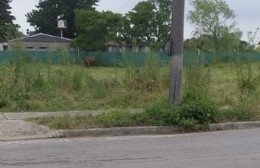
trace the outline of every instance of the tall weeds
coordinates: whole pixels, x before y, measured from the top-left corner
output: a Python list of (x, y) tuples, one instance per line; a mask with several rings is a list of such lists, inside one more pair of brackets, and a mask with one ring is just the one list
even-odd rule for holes
[(160, 69), (161, 69), (159, 56), (157, 54), (153, 53), (149, 53), (146, 57), (144, 66), (132, 65), (128, 66), (127, 69), (126, 73), (125, 82), (128, 86), (131, 89), (139, 91), (144, 92), (146, 91), (151, 92), (157, 89), (158, 89), (160, 76)]
[(257, 109), (260, 103), (260, 88), (259, 90), (260, 82), (260, 71), (253, 71), (252, 66), (252, 62), (241, 62), (238, 64), (237, 71), (237, 79), (238, 99), (238, 103), (235, 108), (236, 108), (236, 110), (243, 114), (245, 117), (245, 119), (254, 119), (258, 109)]

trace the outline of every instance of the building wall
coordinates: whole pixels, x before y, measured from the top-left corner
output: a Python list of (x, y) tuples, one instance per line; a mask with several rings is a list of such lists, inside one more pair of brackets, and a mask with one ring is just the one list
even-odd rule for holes
[(64, 43), (44, 42), (8, 42), (8, 50), (10, 51), (14, 49), (15, 48), (19, 48), (23, 50), (36, 51), (53, 51), (62, 50), (66, 50), (70, 49), (70, 43)]
[(138, 46), (126, 45), (128, 46), (120, 45), (107, 45), (108, 52), (142, 52), (146, 53), (150, 51), (148, 50), (150, 50), (148, 46), (142, 45)]

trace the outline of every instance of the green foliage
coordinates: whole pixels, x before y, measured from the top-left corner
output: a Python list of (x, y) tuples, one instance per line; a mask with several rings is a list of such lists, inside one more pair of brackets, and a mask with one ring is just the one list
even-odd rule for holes
[(209, 123), (217, 121), (219, 113), (218, 107), (216, 105), (211, 99), (208, 94), (209, 90), (210, 82), (210, 65), (206, 69), (203, 65), (203, 62), (201, 56), (196, 56), (187, 66), (186, 75), (184, 89), (184, 95), (182, 104), (179, 109), (180, 117), (180, 122), (183, 126), (188, 128), (194, 125), (198, 124), (207, 126)]
[(259, 32), (260, 28), (258, 27), (254, 32), (252, 31), (247, 32), (248, 44), (247, 50), (251, 52), (255, 51), (259, 51), (259, 49), (255, 48), (255, 44), (256, 46), (259, 41)]
[(148, 77), (144, 74), (143, 74), (142, 70), (138, 69), (132, 74), (131, 73), (131, 77), (128, 78), (127, 81), (126, 81), (129, 87), (134, 90), (144, 91), (148, 91), (150, 92), (154, 91), (157, 87), (156, 81)]
[(260, 74), (259, 72), (255, 73), (252, 68), (251, 63), (252, 62), (241, 62), (238, 67), (237, 76), (237, 82), (238, 96), (239, 102), (233, 107), (233, 111), (235, 110), (239, 114), (241, 114), (237, 116), (243, 116), (237, 119), (239, 119), (243, 120), (254, 119), (257, 114), (256, 115), (257, 108), (259, 104), (259, 99), (260, 91), (258, 86), (260, 86)]
[(164, 126), (169, 126), (169, 125), (173, 126), (174, 125), (178, 125), (180, 117), (178, 112), (177, 109), (169, 105), (170, 104), (166, 101), (159, 101), (150, 107), (146, 108), (144, 112), (136, 116), (139, 116), (139, 122), (143, 124), (144, 125)]
[(73, 77), (73, 86), (74, 90), (79, 92), (83, 91), (84, 85), (83, 80), (84, 76), (84, 72), (82, 70), (78, 70), (74, 72)]
[(138, 3), (131, 12), (128, 13), (129, 18), (131, 22), (132, 25), (133, 23), (132, 33), (134, 37), (136, 37), (137, 42), (140, 43), (145, 43), (149, 44), (152, 42), (152, 38), (154, 26), (152, 21), (155, 20), (155, 14), (154, 9), (155, 11), (155, 6), (149, 1), (144, 1), (139, 3)]
[(51, 126), (51, 128), (67, 129), (70, 127), (70, 123), (72, 119), (72, 117), (68, 115), (65, 115), (61, 117), (56, 117), (58, 118), (54, 119), (54, 121)]
[(221, 111), (220, 120), (223, 122), (230, 122), (245, 121), (254, 120), (254, 119), (249, 110), (249, 107), (245, 104), (239, 104), (239, 105), (232, 107), (231, 107), (228, 109), (223, 110)]
[(85, 50), (105, 50), (105, 43), (112, 40), (117, 41), (117, 34), (121, 29), (123, 25), (123, 18), (120, 14), (114, 13), (110, 11), (104, 12), (91, 11), (81, 10), (77, 10), (76, 13), (76, 17), (75, 21), (78, 33), (79, 33), (78, 37), (74, 40), (73, 45)]
[(90, 90), (91, 96), (95, 99), (101, 99), (105, 97), (108, 93), (109, 91), (106, 87), (104, 83), (99, 81), (94, 81), (90, 86), (89, 92)]
[(140, 2), (134, 7), (134, 9), (127, 14), (127, 17), (132, 25), (133, 25), (131, 32), (130, 32), (132, 36), (136, 41), (137, 45), (142, 44), (146, 44), (156, 50), (160, 49), (168, 38), (170, 30), (170, 21), (171, 5), (171, 1), (169, 0), (148, 0), (150, 1)]
[(30, 24), (30, 25), (35, 27), (37, 33), (38, 32), (50, 34), (59, 36), (60, 34), (59, 29), (57, 29), (57, 20), (58, 16), (64, 16), (60, 19), (62, 19), (66, 20), (67, 26), (66, 32), (65, 30), (64, 32), (64, 36), (68, 38), (74, 38), (76, 33), (77, 33), (75, 23), (75, 16), (74, 11), (77, 9), (94, 10), (94, 6), (99, 1), (97, 0), (87, 0), (89, 1), (81, 0), (61, 0), (63, 1), (57, 0), (47, 0), (43, 1), (40, 1), (38, 6), (37, 4), (37, 9), (32, 11), (31, 12), (26, 14), (27, 20)]
[[(145, 66), (109, 67), (95, 67), (87, 68), (77, 64), (73, 64), (69, 61), (64, 61), (62, 65), (56, 65), (44, 64), (33, 62), (26, 58), (27, 53), (17, 50), (14, 59), (11, 63), (5, 63), (0, 66), (0, 111), (51, 111), (97, 109), (122, 108), (142, 108), (156, 103), (162, 96), (165, 100), (168, 94), (169, 74), (169, 67), (159, 64), (160, 55), (149, 54), (145, 61)], [(193, 60), (190, 65), (184, 66), (184, 92), (185, 100), (193, 101), (195, 98), (201, 100), (204, 96), (214, 100), (221, 109), (227, 107), (241, 109), (248, 112), (250, 118), (254, 118), (259, 115), (259, 66), (259, 62), (237, 63), (224, 63), (220, 62), (206, 67), (200, 64), (204, 59), (192, 54), (190, 60)], [(252, 69), (247, 69), (249, 64)]]
[(201, 95), (194, 94), (193, 96), (189, 95), (189, 96), (184, 98), (184, 101), (179, 110), (181, 121), (194, 121), (192, 122), (198, 124), (203, 125), (207, 125), (210, 123), (218, 121), (219, 116), (219, 112), (218, 108), (214, 102), (212, 101), (207, 97), (201, 97)]
[(186, 97), (189, 97), (190, 93), (193, 97), (193, 95), (202, 96), (207, 95), (209, 89), (211, 74), (210, 76), (211, 68), (208, 64), (208, 67), (204, 67), (204, 63), (203, 58), (201, 55), (192, 55), (193, 59), (190, 59), (190, 60), (189, 64), (187, 64), (185, 72), (184, 91), (184, 95), (186, 95)]
[(1, 0), (0, 7), (0, 43), (3, 42), (5, 42), (10, 39), (15, 38), (17, 37), (16, 34), (18, 31), (18, 25), (14, 24), (13, 21), (16, 18), (12, 15), (11, 14), (11, 10), (10, 12), (11, 7), (10, 6), (11, 0)]
[(234, 28), (235, 22), (232, 20), (236, 17), (235, 16), (234, 12), (230, 9), (224, 0), (195, 0), (190, 2), (194, 8), (195, 9), (193, 11), (189, 11), (188, 20), (189, 18), (190, 22), (196, 26), (196, 29), (195, 34), (199, 35), (203, 35), (204, 34), (212, 37), (212, 39), (214, 46), (214, 50), (217, 52), (221, 50), (221, 48), (226, 49), (228, 49), (226, 47), (233, 49), (238, 47), (239, 43), (239, 39), (241, 38), (241, 34), (239, 30)]
[(180, 126), (186, 131), (191, 131), (199, 129), (199, 127), (202, 127), (198, 125), (198, 121), (192, 118), (184, 118), (180, 120), (179, 125)]
[[(126, 110), (117, 110), (113, 109), (99, 114), (94, 116), (70, 116), (66, 115), (52, 118), (46, 117), (48, 118), (32, 119), (40, 124), (46, 124), (52, 128), (59, 129), (75, 129), (79, 128), (114, 127), (144, 126), (178, 126), (182, 127), (186, 130), (193, 130), (196, 128), (202, 129), (207, 127), (209, 123), (216, 121), (216, 110), (214, 105), (209, 103), (209, 101), (200, 101), (198, 100), (184, 104), (183, 106), (176, 108), (169, 105), (167, 101), (161, 100), (151, 106), (147, 107), (144, 112), (130, 112)], [(198, 124), (201, 127), (197, 127)]]
[(106, 88), (109, 89), (114, 89), (120, 87), (120, 80), (119, 82), (118, 78), (114, 77), (107, 77), (109, 78), (105, 78), (103, 82)]
[(240, 63), (238, 67), (237, 76), (237, 84), (240, 95), (239, 98), (242, 103), (246, 98), (253, 95), (258, 91), (256, 87), (260, 85), (260, 73), (254, 73), (251, 66), (251, 65), (250, 61), (249, 63)]
[(105, 127), (124, 127), (131, 126), (133, 124), (132, 120), (133, 114), (129, 113), (128, 111), (116, 110), (111, 110), (108, 112), (106, 112), (96, 116), (95, 119), (97, 122)]
[(126, 76), (126, 80), (125, 81), (130, 88), (134, 90), (144, 91), (148, 91), (151, 92), (158, 88), (159, 82), (159, 75), (160, 75), (158, 70), (160, 69), (160, 65), (158, 55), (157, 55), (154, 53), (149, 53), (146, 58), (145, 61), (145, 65), (144, 67), (134, 66), (129, 66), (127, 70)]

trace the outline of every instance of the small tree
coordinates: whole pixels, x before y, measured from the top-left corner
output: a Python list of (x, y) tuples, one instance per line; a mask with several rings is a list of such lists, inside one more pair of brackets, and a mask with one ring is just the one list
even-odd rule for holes
[(247, 34), (249, 46), (248, 50), (251, 51), (257, 48), (254, 47), (257, 45), (257, 44), (259, 40), (259, 32), (260, 28), (258, 27), (254, 32), (252, 31), (247, 32)]
[(223, 41), (227, 41), (227, 38), (229, 38), (228, 41), (239, 41), (239, 40), (241, 36), (237, 36), (242, 33), (236, 33), (240, 31), (235, 31), (235, 20), (234, 22), (235, 15), (233, 10), (231, 10), (224, 0), (194, 0), (190, 2), (194, 8), (194, 10), (193, 11), (189, 11), (188, 18), (192, 24), (196, 26), (195, 34), (198, 35), (206, 34), (210, 36), (212, 36), (214, 44), (214, 48), (216, 52), (220, 51), (221, 50), (221, 46), (222, 44), (224, 46), (228, 44), (223, 44)]

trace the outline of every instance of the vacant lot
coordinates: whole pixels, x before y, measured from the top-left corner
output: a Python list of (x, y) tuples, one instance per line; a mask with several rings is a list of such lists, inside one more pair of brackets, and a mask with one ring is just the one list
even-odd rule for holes
[[(5, 64), (0, 66), (0, 111), (49, 111), (72, 110), (97, 109), (122, 108), (141, 108), (149, 106), (159, 101), (167, 101), (168, 96), (169, 70), (168, 66), (162, 66), (154, 60), (150, 60), (145, 66), (141, 67), (134, 66), (118, 67), (93, 67), (89, 68), (79, 65), (73, 65), (68, 62), (61, 65), (53, 65), (21, 62), (10, 64)], [(208, 87), (208, 93), (221, 108), (227, 108), (238, 105), (242, 99), (247, 99), (249, 103), (254, 102), (253, 110), (259, 112), (259, 97), (260, 87), (259, 83), (260, 69), (260, 62), (245, 62), (243, 63), (217, 63), (210, 65), (204, 66), (193, 64), (190, 66), (185, 66), (184, 79), (184, 93), (187, 83), (190, 85), (197, 80), (200, 80), (205, 87)], [(252, 95), (249, 99), (248, 95)], [(249, 94), (250, 90), (253, 91)]]

